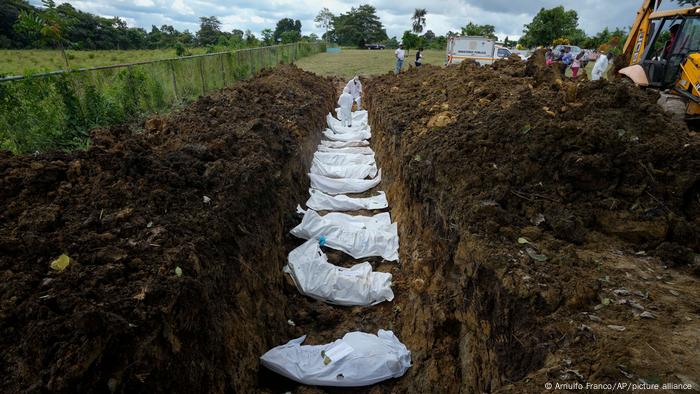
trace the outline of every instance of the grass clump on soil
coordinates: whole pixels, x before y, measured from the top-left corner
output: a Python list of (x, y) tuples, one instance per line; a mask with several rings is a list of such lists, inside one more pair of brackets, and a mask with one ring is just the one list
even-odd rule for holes
[[(287, 216), (308, 188), (304, 158), (311, 153), (336, 97), (332, 83), (292, 66), (285, 65), (212, 95), (203, 97), (167, 118), (149, 118), (142, 133), (134, 134), (125, 126), (94, 130), (92, 146), (85, 151), (14, 156), (0, 152), (0, 270), (1, 274), (0, 339), (2, 354), (0, 392), (50, 391), (57, 392), (252, 392), (257, 385), (258, 356), (299, 333), (287, 324), (286, 299), (282, 294), (282, 267), (287, 257), (282, 242), (288, 229)], [(71, 261), (63, 271), (51, 269), (50, 264), (64, 253)]]
[[(665, 382), (679, 382), (679, 376), (699, 376), (700, 366), (693, 350), (700, 285), (692, 273), (700, 247), (700, 143), (698, 137), (656, 105), (657, 93), (620, 82), (568, 80), (536, 54), (528, 63), (507, 59), (485, 68), (469, 62), (456, 67), (412, 69), (400, 76), (384, 75), (365, 84), (373, 134), (373, 147), (386, 175), (385, 182), (402, 239), (401, 255), (402, 269), (396, 283), (406, 283), (408, 296), (395, 300), (402, 317), (397, 333), (412, 351), (414, 365), (405, 378), (414, 390), (456, 392), (460, 386), (475, 391), (536, 392), (553, 379), (579, 379), (599, 383), (658, 376)], [(675, 348), (674, 353), (653, 350)]]

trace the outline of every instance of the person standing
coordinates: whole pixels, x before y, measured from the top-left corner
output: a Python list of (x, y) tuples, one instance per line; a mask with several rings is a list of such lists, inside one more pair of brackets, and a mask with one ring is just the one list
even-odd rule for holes
[(571, 64), (572, 74), (572, 76), (575, 80), (577, 77), (579, 69), (582, 67), (584, 52), (585, 51), (581, 51), (573, 60)]
[(592, 75), (591, 80), (595, 81), (600, 79), (603, 75), (607, 69), (609, 64), (609, 60), (611, 60), (613, 56), (612, 51), (606, 55), (599, 56), (595, 63), (592, 71)]
[(397, 76), (400, 72), (402, 68), (405, 56), (405, 52), (402, 44), (399, 44), (399, 47), (396, 49), (395, 54), (396, 61), (395, 68), (395, 73)]
[(422, 53), (424, 49), (421, 46), (416, 53), (416, 57), (415, 64), (416, 67), (420, 67), (422, 65), (422, 61), (423, 57)]
[(361, 110), (362, 85), (357, 75), (347, 83), (346, 87), (348, 88), (349, 92), (353, 98), (355, 103), (357, 104), (357, 111)]
[(343, 89), (343, 93), (339, 96), (338, 104), (340, 107), (340, 118), (342, 126), (352, 127), (352, 106), (354, 101), (352, 96), (349, 91), (347, 86)]
[(566, 70), (568, 66), (570, 66), (573, 61), (573, 57), (572, 56), (570, 47), (566, 47), (562, 56), (561, 59), (562, 64), (561, 69), (562, 75), (564, 75)]

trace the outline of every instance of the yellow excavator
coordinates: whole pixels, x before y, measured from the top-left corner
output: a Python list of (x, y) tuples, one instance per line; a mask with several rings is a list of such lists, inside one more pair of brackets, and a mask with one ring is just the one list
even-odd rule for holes
[(662, 0), (645, 0), (639, 10), (623, 49), (624, 59), (629, 60), (629, 66), (621, 69), (619, 73), (629, 78), (637, 85), (661, 90), (660, 105), (676, 116), (688, 119), (700, 119), (700, 6), (689, 8), (670, 10), (658, 10)]

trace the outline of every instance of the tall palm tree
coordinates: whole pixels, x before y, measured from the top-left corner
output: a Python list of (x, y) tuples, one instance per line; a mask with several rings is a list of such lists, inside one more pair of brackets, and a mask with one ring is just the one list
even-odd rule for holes
[(422, 32), (426, 24), (426, 18), (427, 10), (423, 8), (424, 9), (417, 8), (414, 13), (411, 19), (412, 21), (412, 28), (413, 32), (417, 34)]

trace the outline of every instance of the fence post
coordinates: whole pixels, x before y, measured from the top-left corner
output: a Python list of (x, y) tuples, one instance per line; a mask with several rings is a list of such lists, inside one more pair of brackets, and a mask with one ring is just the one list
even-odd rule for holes
[[(135, 113), (138, 109), (139, 105), (139, 98), (137, 94), (136, 93), (136, 88), (134, 83), (134, 79), (132, 71), (132, 66), (127, 66), (128, 77), (128, 86), (134, 100), (133, 105), (134, 103), (134, 107), (133, 109)], [(130, 115), (135, 115), (132, 113), (130, 113)]]
[(223, 88), (224, 87), (227, 85), (226, 82), (226, 76), (225, 71), (223, 57), (225, 56), (222, 54), (223, 55), (219, 55), (221, 68), (223, 84)]
[(241, 70), (240, 58), (241, 58), (240, 54), (241, 52), (242, 51), (238, 50), (234, 53), (236, 53), (236, 57), (235, 64), (236, 64), (234, 70), (235, 70), (234, 77), (235, 80), (239, 79), (239, 74)]
[(178, 95), (176, 77), (174, 68), (173, 61), (168, 62), (168, 63), (170, 67), (172, 78), (173, 87), (174, 91), (175, 100), (177, 101), (179, 100)]
[(203, 58), (200, 58), (198, 64), (199, 62), (199, 68), (202, 86), (202, 95), (205, 95), (206, 91), (206, 87), (205, 82), (203, 67)]
[(252, 71), (252, 75), (255, 75), (257, 72), (257, 63), (255, 60), (252, 51), (255, 49), (248, 49), (247, 55), (248, 60), (252, 67), (253, 73)]

